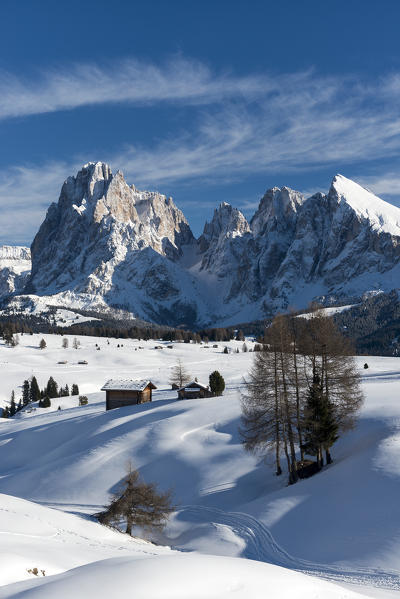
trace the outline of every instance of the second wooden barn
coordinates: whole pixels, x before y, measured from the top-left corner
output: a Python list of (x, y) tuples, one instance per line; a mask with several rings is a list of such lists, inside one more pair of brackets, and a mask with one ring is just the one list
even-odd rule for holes
[(203, 398), (212, 397), (212, 394), (208, 386), (204, 385), (197, 381), (192, 381), (183, 387), (179, 388), (177, 392), (178, 392), (178, 399), (188, 399)]
[(106, 410), (110, 410), (115, 408), (139, 404), (152, 401), (152, 390), (158, 388), (149, 380), (117, 379), (111, 379), (102, 386), (101, 390), (106, 391)]

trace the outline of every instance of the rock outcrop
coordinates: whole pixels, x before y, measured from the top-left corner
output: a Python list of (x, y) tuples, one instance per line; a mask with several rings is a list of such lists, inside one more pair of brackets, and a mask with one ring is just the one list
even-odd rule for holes
[[(135, 289), (141, 291), (143, 303), (152, 302), (158, 290), (162, 299), (177, 295), (176, 283), (170, 276), (167, 264), (176, 262), (182, 256), (182, 247), (195, 241), (185, 217), (172, 200), (158, 193), (138, 191), (134, 186), (129, 187), (120, 171), (113, 175), (109, 167), (102, 163), (89, 163), (74, 177), (69, 177), (63, 185), (58, 203), (50, 206), (45, 219), (32, 245), (32, 274), (25, 292), (43, 295), (50, 295), (70, 290), (91, 298), (101, 296), (112, 304), (122, 305), (135, 312), (137, 299), (134, 295)], [(165, 258), (165, 265), (154, 272), (154, 267), (159, 257)], [(163, 280), (162, 291), (155, 280)], [(154, 276), (150, 277), (149, 272), (153, 271)]]

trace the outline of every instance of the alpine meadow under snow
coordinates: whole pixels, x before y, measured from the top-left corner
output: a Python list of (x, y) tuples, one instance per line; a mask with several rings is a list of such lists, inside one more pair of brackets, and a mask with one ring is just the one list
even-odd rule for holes
[[(6, 405), (14, 388), (18, 400), (23, 380), (35, 375), (42, 389), (51, 375), (61, 385), (76, 383), (89, 404), (79, 407), (78, 396), (54, 398), (49, 409), (30, 404), (10, 419), (0, 419), (0, 475), (1, 491), (0, 524), (0, 597), (116, 597), (125, 597), (129, 587), (137, 598), (212, 598), (245, 597), (308, 598), (397, 597), (400, 589), (400, 519), (398, 511), (400, 423), (398, 396), (400, 358), (357, 357), (365, 400), (356, 428), (341, 436), (332, 451), (334, 463), (313, 477), (287, 487), (287, 480), (274, 475), (273, 466), (244, 451), (238, 431), (241, 416), (240, 399), (244, 377), (251, 367), (253, 352), (242, 352), (242, 342), (232, 341), (215, 347), (193, 344), (152, 341), (82, 337), (76, 350), (71, 336), (65, 349), (60, 335), (23, 335), (15, 348), (0, 343), (0, 364), (2, 371), (1, 402)], [(163, 492), (171, 488), (176, 509), (163, 533), (157, 533), (153, 543), (128, 536), (97, 523), (93, 515), (102, 510), (121, 481), (129, 459), (146, 481), (155, 481)], [(110, 378), (150, 379), (156, 386), (151, 403), (105, 411), (105, 395), (99, 388)], [(179, 358), (191, 376), (207, 384), (209, 374), (217, 367), (226, 381), (224, 396), (178, 401), (168, 381)], [(224, 346), (241, 352), (223, 353)], [(39, 349), (40, 339), (44, 338), (47, 347)]]

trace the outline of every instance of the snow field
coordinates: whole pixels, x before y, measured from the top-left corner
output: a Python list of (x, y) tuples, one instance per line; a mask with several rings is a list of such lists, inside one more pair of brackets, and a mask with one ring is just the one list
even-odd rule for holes
[[(91, 514), (100, 510), (123, 477), (126, 462), (131, 459), (146, 481), (156, 481), (162, 489), (173, 488), (177, 510), (159, 541), (174, 548), (232, 558), (242, 557), (304, 572), (341, 583), (338, 597), (351, 597), (343, 587), (357, 589), (364, 595), (375, 597), (396, 597), (400, 588), (400, 519), (398, 507), (400, 464), (400, 413), (399, 394), (400, 362), (398, 358), (359, 357), (366, 399), (357, 428), (343, 436), (333, 449), (334, 464), (316, 476), (287, 488), (286, 477), (275, 478), (271, 467), (243, 451), (238, 432), (240, 421), (240, 387), (253, 358), (251, 353), (222, 354), (224, 345), (241, 348), (242, 342), (218, 343), (218, 349), (175, 343), (173, 349), (154, 350), (159, 341), (111, 340), (82, 337), (79, 351), (72, 348), (61, 349), (62, 337), (45, 335), (47, 349), (38, 350), (41, 335), (23, 335), (19, 346), (13, 349), (0, 345), (1, 393), (4, 402), (14, 388), (33, 372), (42, 387), (51, 374), (61, 384), (77, 382), (81, 392), (89, 396), (89, 406), (77, 408), (77, 397), (55, 399), (51, 408), (19, 413), (14, 419), (0, 421), (0, 491), (53, 507), (63, 511)], [(169, 374), (178, 357), (198, 380), (207, 382), (209, 372), (217, 368), (225, 378), (228, 387), (222, 398), (178, 401), (168, 385)], [(157, 386), (153, 403), (105, 412), (105, 397), (98, 389), (110, 377), (150, 378)], [(116, 554), (100, 549), (74, 563), (75, 553), (52, 565), (44, 555), (42, 563), (28, 563), (19, 539), (6, 554), (15, 556), (14, 581), (24, 577), (26, 568), (36, 566), (54, 573)], [(283, 597), (287, 570), (278, 570), (284, 572), (279, 597)], [(314, 596), (328, 597), (322, 586)], [(244, 584), (248, 597), (259, 596)], [(84, 568), (67, 580), (86, 575)], [(78, 359), (87, 359), (88, 366), (77, 366)], [(68, 365), (55, 364), (66, 356)], [(72, 514), (62, 514), (69, 518), (79, 518)]]
[[(125, 339), (110, 339), (110, 346), (105, 338), (68, 335), (64, 336), (39, 334), (29, 335), (20, 335), (20, 344), (14, 348), (8, 348), (0, 341), (0, 373), (2, 377), (2, 383), (0, 387), (0, 407), (9, 401), (12, 389), (16, 391), (17, 400), (21, 393), (18, 389), (25, 378), (35, 375), (41, 388), (45, 385), (51, 374), (60, 385), (77, 383), (81, 393), (85, 394), (99, 391), (104, 382), (109, 378), (149, 378), (158, 386), (165, 388), (168, 384), (170, 370), (180, 358), (193, 377), (197, 377), (208, 384), (208, 377), (212, 370), (220, 369), (222, 374), (234, 382), (240, 382), (250, 363), (252, 353), (228, 355), (222, 353), (225, 346), (242, 349), (243, 342), (216, 343), (219, 347), (215, 350), (210, 342), (208, 349), (201, 345)], [(47, 347), (43, 350), (38, 349), (41, 338), (46, 340)], [(75, 336), (81, 344), (77, 350), (72, 347)], [(68, 349), (61, 348), (64, 337), (68, 339), (69, 345)], [(78, 365), (81, 360), (87, 360), (89, 365)], [(163, 346), (163, 350), (154, 350), (155, 345)], [(250, 342), (246, 342), (250, 349), (254, 345)], [(173, 349), (168, 349), (167, 345), (173, 345)], [(66, 360), (68, 364), (57, 364)], [(99, 352), (96, 347), (96, 342), (100, 348)]]

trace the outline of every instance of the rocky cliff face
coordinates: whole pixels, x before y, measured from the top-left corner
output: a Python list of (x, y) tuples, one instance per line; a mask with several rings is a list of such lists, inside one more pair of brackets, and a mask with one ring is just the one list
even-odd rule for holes
[[(151, 258), (162, 256), (166, 262), (176, 262), (182, 254), (182, 247), (195, 242), (189, 226), (181, 211), (176, 207), (171, 199), (157, 193), (141, 192), (126, 183), (120, 171), (113, 175), (109, 167), (102, 163), (90, 163), (82, 168), (75, 177), (68, 178), (63, 185), (58, 203), (50, 206), (46, 218), (32, 244), (32, 273), (26, 292), (49, 295), (70, 290), (88, 296), (101, 296), (112, 303), (123, 304), (134, 310), (130, 297), (135, 288), (142, 290), (143, 301), (152, 301), (156, 284), (152, 279), (147, 286), (148, 271), (153, 265)], [(153, 279), (158, 277), (164, 280), (163, 296), (177, 295), (174, 284), (159, 268)]]
[(119, 171), (114, 176), (104, 163), (90, 163), (63, 184), (58, 203), (50, 206), (46, 218), (32, 244), (32, 274), (25, 291), (42, 295), (58, 295), (64, 302), (90, 306), (100, 302), (126, 308), (142, 318), (170, 324), (219, 325), (259, 318), (290, 306), (304, 307), (313, 299), (347, 300), (377, 289), (389, 290), (396, 287), (400, 270), (400, 209), (384, 202), (355, 183), (339, 175), (334, 178), (328, 194), (317, 194), (307, 199), (301, 194), (286, 187), (269, 189), (261, 199), (258, 209), (249, 223), (240, 211), (226, 203), (221, 204), (197, 241), (193, 237), (186, 219), (170, 198), (154, 192), (142, 192), (127, 184)]
[(21, 292), (25, 285), (29, 276), (31, 267), (31, 258), (30, 249), (22, 246), (0, 246), (0, 299), (11, 294)]

